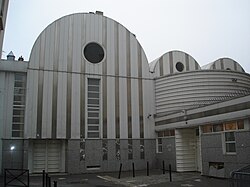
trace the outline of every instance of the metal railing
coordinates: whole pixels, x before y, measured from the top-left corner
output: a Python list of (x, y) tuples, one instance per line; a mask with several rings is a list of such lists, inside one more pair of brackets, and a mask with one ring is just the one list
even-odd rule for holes
[(231, 175), (231, 187), (250, 187), (250, 165), (246, 165), (248, 166), (245, 166), (237, 170), (232, 172)]

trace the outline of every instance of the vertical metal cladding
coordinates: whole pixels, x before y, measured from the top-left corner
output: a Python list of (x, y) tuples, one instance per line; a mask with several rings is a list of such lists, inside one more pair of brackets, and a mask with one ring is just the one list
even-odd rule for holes
[(60, 44), (59, 35), (55, 33), (57, 33), (58, 29), (57, 24), (55, 27), (55, 31), (53, 34), (54, 40), (55, 38), (55, 43), (53, 51), (55, 55), (54, 58), (53, 71), (54, 69), (53, 76), (53, 81), (52, 104), (52, 132), (51, 136), (54, 140), (56, 138), (57, 130), (57, 112), (58, 88), (58, 72), (59, 54), (59, 48)]
[(206, 69), (223, 70), (227, 70), (241, 72), (245, 72), (241, 65), (234, 60), (230, 58), (220, 58), (213, 62), (208, 64), (208, 65), (203, 66), (202, 69)]
[[(159, 77), (167, 75), (169, 75), (177, 73), (181, 73), (189, 71), (199, 70), (200, 68), (199, 64), (197, 62), (193, 57), (186, 53), (181, 51), (170, 51), (161, 56), (161, 57), (150, 63), (150, 71), (154, 73), (153, 76), (155, 77)], [(155, 71), (155, 69), (159, 69), (159, 71)], [(179, 65), (183, 66), (181, 67), (181, 69)], [(178, 68), (177, 66), (178, 64)]]
[[(103, 76), (102, 79), (102, 109), (103, 111), (102, 132), (103, 130), (102, 135), (103, 138), (107, 138), (107, 76)], [(107, 45), (107, 20), (106, 18), (102, 20), (103, 24), (103, 28), (102, 39), (103, 45), (106, 49)], [(105, 59), (102, 63), (102, 74), (105, 75), (107, 74), (107, 60)]]
[(224, 70), (224, 64), (223, 59), (220, 59), (220, 65), (222, 70)]
[(116, 22), (115, 27), (115, 38), (114, 42), (115, 50), (115, 131), (116, 135), (115, 137), (119, 139), (120, 137), (120, 119), (119, 115), (120, 111), (119, 96), (119, 57), (118, 59), (119, 51), (119, 42), (118, 44), (119, 38), (118, 25)]
[(174, 73), (173, 72), (173, 52), (169, 52), (169, 58), (170, 70), (170, 74)]
[(127, 60), (127, 107), (128, 123), (128, 138), (132, 138), (132, 117), (131, 100), (131, 64), (130, 47), (130, 34), (131, 33), (127, 32), (126, 37), (126, 44)]
[(141, 49), (139, 45), (139, 43), (137, 48), (138, 50), (138, 77), (139, 77), (138, 81), (138, 85), (139, 101), (139, 117), (140, 133), (140, 138), (144, 138), (144, 128), (143, 111), (143, 91), (142, 74), (142, 58)]
[[(85, 102), (85, 75), (81, 73), (80, 78), (80, 136), (82, 139), (85, 138), (85, 109), (86, 111)], [(81, 32), (81, 40), (84, 44), (86, 41), (85, 42), (86, 35), (85, 37), (86, 30), (86, 26), (85, 21), (86, 17), (84, 16), (81, 20), (81, 27), (83, 32)], [(85, 72), (85, 64), (86, 62), (84, 58), (81, 58), (81, 72)]]
[(72, 19), (69, 19), (70, 23), (69, 24), (68, 30), (69, 28), (68, 34), (68, 38), (69, 44), (68, 42), (68, 47), (67, 52), (68, 50), (67, 57), (67, 72), (70, 72), (68, 73), (67, 74), (67, 106), (66, 129), (66, 135), (67, 139), (71, 138), (71, 109), (72, 85), (72, 63), (73, 45), (73, 38), (72, 34), (73, 32)]
[(233, 66), (234, 64), (234, 70), (237, 71), (237, 62), (234, 61)]
[[(114, 138), (118, 139), (123, 138), (145, 138), (144, 110), (145, 103), (151, 99), (146, 97), (142, 91), (151, 87), (144, 87), (143, 79), (154, 82), (150, 77), (150, 73), (145, 71), (148, 67), (144, 52), (134, 36), (128, 30), (118, 23), (100, 15), (92, 14), (75, 14), (61, 18), (53, 23), (40, 35), (32, 49), (28, 73), (31, 80), (37, 74), (35, 81), (28, 81), (29, 87), (29, 92), (37, 91), (37, 98), (36, 103), (31, 103), (28, 108), (36, 107), (37, 111), (36, 125), (29, 120), (25, 128), (36, 129), (36, 131), (29, 131), (27, 136), (41, 138), (65, 138), (69, 139), (86, 138), (86, 80), (88, 77), (99, 78), (101, 85), (101, 101), (100, 128), (101, 138)], [(86, 60), (82, 51), (85, 45), (91, 42), (98, 43), (103, 47), (105, 52), (104, 59), (99, 63), (94, 64)], [(31, 116), (33, 111), (29, 110), (26, 116)], [(116, 127), (113, 129), (107, 133), (110, 127)], [(114, 106), (111, 112), (107, 109)], [(136, 103), (131, 102), (136, 98)], [(107, 123), (108, 119), (112, 124)], [(34, 124), (36, 128), (31, 128)], [(142, 147), (145, 143), (141, 142)], [(110, 91), (108, 87), (112, 88)]]
[(43, 87), (44, 75), (43, 68), (44, 70), (45, 53), (44, 46), (45, 48), (45, 44), (44, 33), (41, 37), (39, 52), (39, 57), (38, 55), (39, 60), (39, 64), (38, 79), (38, 86), (37, 109), (37, 128), (36, 135), (34, 135), (38, 138), (41, 138), (42, 134), (42, 116), (43, 98)]
[(160, 76), (163, 76), (163, 58), (162, 56), (159, 60), (159, 64), (160, 72)]
[(189, 55), (187, 54), (185, 54), (186, 67), (186, 71), (189, 71)]

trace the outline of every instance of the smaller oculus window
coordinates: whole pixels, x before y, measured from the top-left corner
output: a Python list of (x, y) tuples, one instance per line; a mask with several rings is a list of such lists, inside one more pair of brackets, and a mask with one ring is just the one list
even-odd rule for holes
[(179, 62), (178, 63), (177, 61), (176, 66), (177, 71), (182, 72), (184, 70), (184, 66), (183, 63)]
[(84, 56), (86, 59), (88, 61), (92, 63), (100, 63), (104, 58), (104, 49), (99, 44), (92, 42), (90, 43), (89, 43), (84, 47), (83, 52)]

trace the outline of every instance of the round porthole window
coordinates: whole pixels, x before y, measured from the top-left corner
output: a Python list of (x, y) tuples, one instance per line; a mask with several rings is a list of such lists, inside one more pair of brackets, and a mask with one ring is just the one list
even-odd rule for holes
[(176, 66), (177, 71), (182, 72), (184, 70), (184, 66), (183, 63), (179, 62), (178, 63), (177, 61)]
[(104, 49), (99, 44), (92, 42), (90, 43), (89, 43), (84, 47), (83, 52), (84, 56), (86, 60), (92, 63), (97, 63), (101, 62), (104, 58)]

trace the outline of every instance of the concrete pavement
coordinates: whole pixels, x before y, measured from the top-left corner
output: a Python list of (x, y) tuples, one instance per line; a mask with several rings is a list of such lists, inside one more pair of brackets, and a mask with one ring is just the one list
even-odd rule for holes
[[(172, 182), (169, 181), (169, 173), (162, 174), (161, 170), (150, 170), (150, 176), (146, 176), (146, 171), (136, 171), (135, 173), (136, 177), (132, 177), (132, 172), (122, 172), (120, 180), (118, 177), (118, 172), (114, 173), (85, 174), (74, 175), (62, 174), (58, 175), (54, 174), (50, 174), (52, 187), (53, 187), (53, 181), (57, 181), (57, 187), (109, 187), (121, 186), (134, 187), (146, 187), (144, 186), (153, 187), (161, 187), (165, 186), (174, 187), (201, 187), (199, 186), (206, 187), (224, 187), (229, 186), (229, 179), (223, 179), (211, 178), (202, 176), (197, 172), (190, 172), (180, 173), (172, 172)], [(42, 187), (42, 179), (41, 175), (30, 175), (30, 187)], [(3, 179), (2, 175), (0, 181), (0, 186), (4, 186)]]
[(132, 177), (131, 172), (128, 174), (124, 173), (120, 180), (116, 177), (111, 175), (106, 175), (102, 176), (104, 180), (105, 179), (118, 185), (122, 185), (130, 187), (141, 187), (145, 186), (152, 187), (163, 187), (167, 186), (172, 187), (170, 186), (177, 187), (210, 187), (223, 187), (230, 186), (229, 180), (227, 179), (209, 178), (211, 177), (202, 176), (197, 172), (189, 172), (179, 173), (173, 172), (172, 175), (172, 182), (170, 182), (169, 175), (169, 173), (162, 174), (162, 171), (159, 170), (151, 171), (151, 176), (145, 176), (147, 172), (143, 171), (139, 172), (138, 171), (136, 172), (137, 176), (134, 178)]

